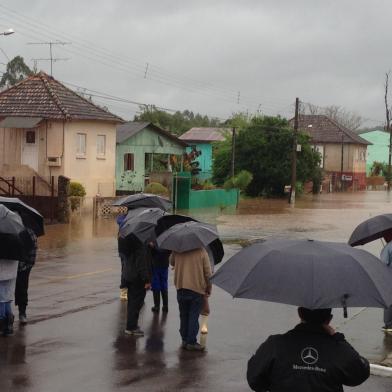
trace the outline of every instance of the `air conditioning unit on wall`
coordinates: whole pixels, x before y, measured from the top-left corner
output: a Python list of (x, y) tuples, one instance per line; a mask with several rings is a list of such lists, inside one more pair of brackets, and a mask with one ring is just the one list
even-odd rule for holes
[(48, 156), (47, 161), (48, 166), (55, 167), (60, 167), (61, 165), (61, 157), (49, 157)]

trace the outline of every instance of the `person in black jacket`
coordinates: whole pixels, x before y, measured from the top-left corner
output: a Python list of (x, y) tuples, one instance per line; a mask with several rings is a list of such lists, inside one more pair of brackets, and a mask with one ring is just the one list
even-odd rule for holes
[(126, 334), (137, 336), (144, 336), (144, 333), (138, 325), (139, 314), (144, 302), (147, 290), (151, 288), (151, 255), (147, 246), (136, 240), (132, 241), (128, 239), (118, 240), (121, 251), (126, 257), (122, 272), (122, 277), (127, 287), (128, 291), (127, 316), (127, 325), (125, 331)]
[(331, 309), (323, 309), (311, 310), (299, 307), (298, 312), (302, 322), (293, 329), (282, 335), (272, 335), (262, 344), (248, 362), (247, 377), (248, 383), (252, 390), (259, 392), (265, 391), (276, 392), (325, 392), (343, 392), (343, 385), (356, 386), (362, 383), (369, 377), (370, 371), (368, 361), (359, 355), (355, 350), (345, 339), (344, 335), (336, 332), (329, 324), (332, 318)]

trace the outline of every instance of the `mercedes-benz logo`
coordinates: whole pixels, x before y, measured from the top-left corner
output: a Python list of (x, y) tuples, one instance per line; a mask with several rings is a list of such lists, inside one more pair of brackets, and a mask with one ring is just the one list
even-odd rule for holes
[(311, 347), (307, 347), (301, 351), (301, 358), (304, 363), (310, 365), (311, 365), (315, 364), (318, 360), (318, 354), (317, 350)]

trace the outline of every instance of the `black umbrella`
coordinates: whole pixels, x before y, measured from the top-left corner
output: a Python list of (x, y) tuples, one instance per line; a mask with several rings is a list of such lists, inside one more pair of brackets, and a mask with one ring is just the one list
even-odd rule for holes
[(123, 222), (119, 231), (120, 237), (125, 238), (131, 235), (135, 236), (137, 238), (142, 242), (151, 241), (155, 240), (155, 227), (157, 224), (158, 219), (166, 214), (166, 212), (159, 208), (150, 208), (148, 209), (139, 209), (133, 213), (133, 211), (128, 215)]
[(242, 250), (232, 257), (216, 272), (212, 278), (213, 283), (228, 292), (234, 297), (269, 301), (305, 307), (310, 309), (344, 307), (378, 307), (385, 308), (392, 305), (392, 269), (387, 267), (369, 252), (351, 247), (348, 244), (307, 240), (268, 240), (262, 243), (254, 244)]
[(0, 204), (0, 259), (20, 260), (25, 258), (29, 249), (33, 246), (32, 241), (25, 228), (19, 215), (11, 211), (5, 206)]
[(392, 214), (383, 214), (371, 218), (365, 221), (358, 225), (352, 233), (348, 242), (352, 246), (364, 245), (365, 244), (383, 237), (388, 231), (392, 231)]
[(125, 206), (129, 209), (133, 209), (142, 207), (147, 208), (159, 208), (165, 211), (169, 210), (172, 204), (171, 204), (170, 200), (164, 198), (153, 194), (141, 193), (130, 195), (125, 197), (118, 200), (113, 203), (114, 206)]
[[(156, 238), (160, 235), (165, 231), (169, 229), (173, 226), (180, 223), (191, 222), (198, 222), (197, 220), (191, 217), (182, 215), (174, 214), (168, 214), (159, 219), (155, 230)], [(224, 249), (221, 241), (218, 237), (217, 239), (210, 243), (208, 247), (212, 254), (214, 261), (213, 259), (215, 265), (221, 262), (223, 258), (224, 254)]]
[(38, 237), (44, 235), (44, 218), (37, 210), (30, 206), (26, 204), (18, 198), (0, 197), (0, 204), (2, 204), (12, 211), (19, 213), (25, 226), (31, 228)]
[(157, 244), (159, 248), (166, 249), (178, 252), (184, 252), (200, 248), (205, 248), (212, 242), (219, 238), (219, 235), (215, 226), (200, 222), (195, 222), (191, 221), (191, 222), (180, 223), (173, 226), (161, 234), (157, 239)]

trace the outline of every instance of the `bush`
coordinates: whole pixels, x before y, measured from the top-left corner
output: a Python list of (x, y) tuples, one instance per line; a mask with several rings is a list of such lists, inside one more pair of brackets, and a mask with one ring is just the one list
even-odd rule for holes
[(238, 188), (242, 191), (244, 191), (251, 182), (253, 179), (253, 175), (249, 171), (243, 170), (242, 170), (235, 176), (230, 178), (224, 183), (224, 187), (226, 190), (234, 188)]
[(69, 191), (69, 196), (73, 196), (84, 197), (86, 194), (85, 188), (84, 187), (81, 183), (77, 182), (70, 182)]
[(216, 188), (209, 180), (205, 180), (203, 184), (202, 185), (202, 189), (205, 190), (211, 190)]
[(169, 191), (168, 188), (159, 183), (155, 182), (152, 182), (145, 187), (145, 192), (148, 193), (159, 195), (163, 195), (167, 196), (169, 195)]
[(84, 187), (81, 183), (77, 182), (70, 182), (69, 188), (69, 192), (68, 194), (70, 202), (71, 211), (74, 211), (80, 208), (83, 198), (86, 194), (85, 188)]

